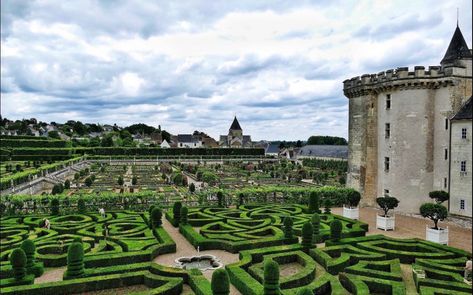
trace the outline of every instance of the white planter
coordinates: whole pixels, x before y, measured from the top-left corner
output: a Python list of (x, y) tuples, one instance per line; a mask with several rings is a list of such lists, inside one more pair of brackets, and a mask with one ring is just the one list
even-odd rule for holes
[(343, 210), (343, 217), (346, 217), (352, 219), (358, 220), (359, 218), (359, 208), (357, 207), (353, 208), (345, 207), (344, 205)]
[(448, 227), (445, 229), (438, 229), (440, 230), (433, 229), (427, 226), (426, 227), (426, 240), (429, 241), (438, 243), (448, 245), (448, 234), (449, 232)]
[(377, 215), (376, 224), (376, 228), (381, 229), (386, 231), (389, 230), (394, 230), (395, 228), (395, 218), (394, 214), (393, 216), (382, 217), (384, 216)]

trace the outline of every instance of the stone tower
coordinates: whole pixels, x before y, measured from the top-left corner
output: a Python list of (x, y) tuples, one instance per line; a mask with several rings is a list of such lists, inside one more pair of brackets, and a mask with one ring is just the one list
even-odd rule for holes
[(376, 206), (375, 198), (387, 195), (394, 196), (400, 200), (399, 209), (405, 212), (418, 212), (419, 205), (429, 200), (428, 192), (435, 190), (448, 190), (449, 164), (448, 158), (449, 150), (449, 118), (459, 110), (463, 104), (472, 95), (472, 54), (459, 28), (457, 27), (440, 66), (429, 66), (427, 71), (424, 66), (416, 66), (412, 72), (406, 67), (400, 67), (395, 70), (391, 69), (377, 74), (367, 74), (343, 81), (344, 95), (349, 99), (349, 148), (347, 185), (362, 192), (362, 205)]

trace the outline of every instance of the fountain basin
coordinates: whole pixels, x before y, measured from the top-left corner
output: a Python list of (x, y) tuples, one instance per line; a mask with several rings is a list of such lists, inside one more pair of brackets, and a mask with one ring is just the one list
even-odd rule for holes
[(176, 266), (183, 269), (198, 269), (202, 271), (208, 270), (212, 270), (217, 269), (222, 267), (223, 265), (218, 258), (213, 255), (199, 255), (201, 256), (180, 257), (175, 260)]

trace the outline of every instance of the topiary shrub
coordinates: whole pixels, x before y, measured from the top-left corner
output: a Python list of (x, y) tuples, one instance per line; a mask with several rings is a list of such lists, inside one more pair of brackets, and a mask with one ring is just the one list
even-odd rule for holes
[(327, 214), (331, 214), (331, 210), (332, 202), (331, 200), (327, 198), (327, 199), (324, 200), (324, 213)]
[(318, 193), (316, 192), (311, 192), (309, 196), (309, 213), (320, 213), (320, 198)]
[(358, 191), (354, 190), (350, 190), (345, 197), (344, 201), (345, 205), (346, 205), (351, 208), (356, 208), (358, 205), (361, 199), (361, 195)]
[(311, 290), (307, 288), (302, 288), (304, 289), (300, 289), (297, 293), (297, 295), (312, 295), (314, 294)]
[(393, 209), (397, 207), (399, 203), (399, 200), (393, 197), (380, 197), (376, 199), (376, 201), (377, 203), (384, 212), (383, 218), (388, 216), (388, 211)]
[(301, 245), (306, 248), (309, 248), (313, 246), (313, 227), (310, 221), (308, 221), (303, 225), (302, 230), (302, 236)]
[(35, 260), (35, 245), (33, 241), (28, 239), (27, 239), (22, 242), (20, 247), (24, 252), (26, 256), (27, 261), (26, 264), (26, 268), (30, 268), (34, 266)]
[(311, 222), (313, 229), (313, 241), (314, 243), (318, 242), (319, 238), (320, 228), (320, 217), (318, 213), (314, 213), (311, 218)]
[(132, 185), (137, 185), (138, 180), (137, 176), (133, 176), (132, 179)]
[(151, 218), (152, 212), (155, 207), (156, 209), (156, 206), (155, 205), (151, 205), (148, 210), (148, 212), (151, 220)]
[(180, 223), (183, 224), (187, 224), (188, 222), (188, 208), (184, 206), (181, 208), (180, 217)]
[(80, 198), (78, 200), (78, 211), (81, 215), (82, 214), (86, 212), (86, 208), (84, 199)]
[(161, 227), (162, 223), (162, 212), (161, 208), (155, 207), (151, 213), (151, 224), (152, 228), (154, 228)]
[(21, 248), (17, 248), (12, 251), (9, 257), (10, 262), (12, 266), (14, 278), (17, 280), (21, 280), (25, 278), (26, 274), (26, 270), (27, 258), (25, 253)]
[(224, 196), (222, 191), (218, 191), (217, 193), (218, 207), (224, 207)]
[(431, 219), (434, 223), (434, 227), (432, 228), (438, 230), (438, 222), (444, 220), (448, 215), (448, 211), (446, 207), (440, 204), (426, 203), (420, 206), (420, 213), (424, 218), (428, 218)]
[(191, 183), (189, 186), (189, 192), (193, 194), (195, 192), (196, 188), (194, 183)]
[(239, 206), (245, 205), (244, 204), (244, 199), (245, 197), (244, 193), (239, 193), (238, 197), (239, 199)]
[(175, 223), (178, 224), (180, 223), (180, 216), (182, 205), (182, 203), (178, 201), (174, 203), (173, 208), (173, 215)]
[(340, 220), (336, 219), (334, 219), (330, 224), (330, 238), (335, 241), (340, 239), (341, 237), (342, 228), (342, 224)]
[(80, 237), (76, 237), (73, 239), (73, 243), (82, 243), (82, 238)]
[(70, 189), (70, 181), (68, 178), (64, 183), (64, 188), (66, 189)]
[(290, 216), (286, 216), (284, 219), (283, 224), (284, 237), (287, 239), (291, 239), (294, 237), (293, 228), (293, 221), (291, 217)]
[(281, 294), (280, 290), (279, 279), (279, 267), (278, 263), (271, 259), (265, 261), (264, 266), (264, 280), (263, 284), (264, 290), (263, 294), (266, 295), (277, 295)]
[(70, 278), (76, 278), (80, 277), (84, 275), (84, 265), (83, 261), (84, 255), (83, 247), (82, 243), (74, 242), (69, 245), (68, 249), (67, 260), (67, 269), (65, 273), (65, 277)]
[(215, 295), (228, 295), (230, 292), (230, 284), (229, 277), (225, 269), (221, 268), (219, 268), (213, 272), (211, 280), (211, 284), (212, 294)]
[(51, 200), (51, 215), (59, 215), (59, 200), (56, 198), (55, 198)]
[(439, 190), (441, 191), (433, 191), (429, 192), (429, 197), (434, 200), (438, 204), (440, 204), (448, 200), (449, 198), (449, 193), (445, 191)]

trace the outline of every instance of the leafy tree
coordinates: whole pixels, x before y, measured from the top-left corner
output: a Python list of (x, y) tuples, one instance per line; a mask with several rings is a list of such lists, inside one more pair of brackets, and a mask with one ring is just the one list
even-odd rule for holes
[(335, 241), (339, 240), (341, 237), (342, 228), (342, 224), (339, 219), (334, 219), (330, 224), (330, 238)]
[(156, 208), (155, 206), (151, 212), (151, 223), (153, 228), (160, 227), (162, 224), (162, 211), (160, 208)]
[(284, 235), (286, 239), (291, 239), (294, 237), (293, 228), (293, 221), (291, 217), (289, 216), (284, 217), (283, 226)]
[(79, 180), (80, 176), (80, 175), (77, 171), (74, 175), (74, 180), (77, 181)]
[(449, 193), (445, 191), (433, 191), (429, 192), (429, 197), (434, 200), (438, 204), (440, 204), (448, 200), (449, 198)]
[(327, 136), (310, 136), (307, 142), (307, 145), (348, 145), (348, 143), (346, 139), (341, 137)]
[(448, 211), (446, 207), (440, 204), (424, 203), (426, 204), (421, 205), (420, 209), (420, 213), (424, 218), (428, 218), (432, 220), (434, 223), (434, 229), (438, 230), (438, 222), (444, 220), (448, 215)]
[(60, 139), (60, 135), (59, 135), (58, 131), (49, 131), (48, 133), (48, 137), (49, 137), (53, 139)]
[(216, 270), (215, 270), (212, 275), (211, 284), (212, 294), (215, 295), (226, 295), (230, 294), (230, 282), (229, 277), (225, 269), (224, 268), (220, 268)]
[(132, 179), (132, 185), (137, 185), (138, 180), (137, 176), (133, 176)]
[(69, 245), (68, 249), (67, 260), (67, 268), (65, 276), (71, 278), (78, 278), (84, 276), (84, 264), (83, 259), (84, 257), (83, 244), (78, 242), (74, 242)]
[(313, 227), (310, 221), (307, 221), (307, 222), (303, 224), (302, 231), (302, 236), (301, 245), (306, 248), (310, 248), (313, 244)]
[(102, 138), (100, 146), (101, 145), (103, 147), (112, 147), (114, 146), (113, 137), (111, 134), (108, 134)]
[(393, 209), (397, 207), (399, 203), (399, 200), (394, 197), (378, 197), (376, 200), (377, 203), (384, 212), (383, 218), (388, 216), (388, 211)]
[(78, 211), (81, 215), (82, 214), (86, 212), (86, 208), (84, 199), (83, 198), (79, 198), (78, 201)]
[(16, 248), (11, 252), (9, 258), (11, 266), (12, 264), (13, 274), (15, 280), (19, 281), (25, 278), (26, 274), (27, 257), (26, 256), (25, 252), (20, 248)]
[(91, 177), (87, 177), (85, 180), (85, 184), (87, 187), (91, 187), (91, 186), (93, 182), (92, 178)]
[(280, 292), (279, 275), (279, 267), (278, 263), (271, 259), (267, 259), (264, 264), (264, 277), (263, 284), (264, 290), (263, 294), (266, 295), (278, 295), (282, 292)]

